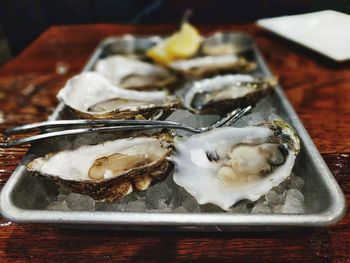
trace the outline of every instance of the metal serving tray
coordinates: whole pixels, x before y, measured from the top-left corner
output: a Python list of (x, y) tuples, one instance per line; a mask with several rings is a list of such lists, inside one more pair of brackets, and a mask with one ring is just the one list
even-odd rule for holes
[[(301, 152), (298, 157), (293, 171), (299, 176), (304, 177), (305, 185), (302, 191), (305, 197), (305, 204), (306, 210), (304, 214), (260, 214), (206, 213), (159, 213), (149, 212), (137, 213), (133, 212), (87, 211), (53, 211), (45, 210), (47, 202), (41, 191), (45, 191), (45, 187), (53, 187), (44, 182), (40, 187), (32, 187), (39, 183), (38, 179), (28, 174), (25, 165), (42, 151), (40, 145), (34, 144), (12, 175), (2, 190), (0, 198), (0, 206), (2, 215), (9, 220), (15, 222), (42, 223), (50, 223), (62, 225), (67, 227), (94, 228), (172, 230), (224, 231), (243, 230), (270, 230), (291, 227), (321, 226), (332, 225), (339, 221), (345, 212), (345, 199), (338, 185), (312, 141), (290, 104), (283, 93), (281, 88), (277, 87), (276, 92), (270, 97), (271, 103), (277, 110), (278, 115), (294, 126), (301, 139)], [(161, 38), (157, 36), (127, 36), (110, 37), (101, 42), (86, 65), (84, 71), (90, 71), (98, 59), (111, 54), (122, 53), (131, 53), (144, 50), (158, 42)], [(206, 41), (233, 43), (241, 41), (242, 33), (224, 32), (207, 37)], [(255, 59), (258, 65), (258, 73), (267, 76), (272, 76), (257, 47), (252, 43), (251, 57)], [(50, 119), (71, 118), (64, 104), (60, 103)]]

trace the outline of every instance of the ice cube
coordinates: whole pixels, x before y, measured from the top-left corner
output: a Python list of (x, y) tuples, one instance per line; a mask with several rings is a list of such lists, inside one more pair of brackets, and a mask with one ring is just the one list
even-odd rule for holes
[(302, 202), (304, 202), (304, 196), (299, 190), (295, 189), (291, 189), (287, 191), (287, 196), (295, 198), (301, 201)]
[(282, 213), (304, 213), (305, 211), (304, 202), (304, 198), (303, 194), (299, 191), (295, 189), (291, 189), (287, 191), (286, 192), (285, 201), (281, 208), (279, 212)]
[[(175, 207), (179, 207), (183, 202), (185, 198), (184, 199), (184, 195), (183, 191), (186, 191), (182, 188), (181, 190), (180, 187), (172, 180), (172, 176), (168, 176), (168, 177), (164, 183), (171, 189), (171, 196), (169, 204), (175, 208)], [(170, 177), (171, 179), (168, 178)]]
[(156, 213), (163, 212), (163, 211), (156, 209), (150, 209), (146, 208), (146, 212)]
[(169, 203), (169, 206), (173, 209), (178, 207), (182, 205), (183, 202), (181, 197), (179, 197), (179, 193), (175, 191), (173, 191), (173, 193)]
[(186, 200), (186, 198), (192, 196), (185, 190), (186, 189), (182, 187), (178, 187), (178, 194), (182, 200), (182, 202)]
[(284, 193), (289, 183), (289, 179), (287, 179), (277, 186), (273, 187), (272, 190), (273, 190), (278, 194), (280, 195)]
[(142, 200), (146, 201), (147, 197), (147, 191), (139, 191), (141, 192), (137, 192), (136, 195), (137, 200)]
[(230, 208), (229, 212), (234, 213), (247, 213), (249, 212), (248, 205), (251, 202), (247, 201), (243, 201), (239, 202)]
[(187, 213), (188, 211), (183, 207), (178, 207), (172, 210), (171, 211), (171, 212), (178, 213)]
[(135, 200), (137, 201), (132, 201), (127, 203), (126, 206), (126, 211), (131, 212), (142, 212), (146, 211), (146, 203), (142, 200)]
[(166, 203), (170, 203), (169, 202), (171, 198), (171, 190), (166, 184), (161, 182), (153, 186), (148, 188), (146, 195), (147, 195), (147, 202), (149, 207), (152, 208), (157, 208), (159, 200), (164, 199)]
[(143, 199), (137, 192), (133, 192), (123, 197), (118, 201), (121, 203), (126, 203), (139, 200), (139, 199)]
[(251, 211), (252, 214), (263, 213), (271, 213), (272, 211), (270, 207), (264, 204), (259, 202), (260, 203), (256, 203), (253, 207)]
[(160, 200), (158, 200), (158, 204), (156, 209), (159, 211), (164, 212), (170, 212), (173, 207), (172, 205), (168, 205), (166, 202), (166, 200), (162, 199)]
[(72, 193), (68, 195), (65, 200), (67, 202), (67, 206), (71, 209), (75, 211), (94, 211), (95, 209), (95, 200), (89, 196), (75, 193)]
[(59, 192), (59, 196), (62, 195), (62, 199), (64, 197), (65, 199), (65, 196), (69, 195), (71, 193), (71, 189), (70, 191), (69, 189), (64, 187), (60, 187), (58, 191)]
[(171, 189), (177, 189), (179, 186), (174, 182), (173, 177), (174, 176), (171, 175), (167, 176), (165, 180), (161, 182), (164, 183)]
[(265, 200), (264, 204), (265, 204), (272, 208), (273, 207), (279, 204), (283, 203), (283, 199), (281, 194), (279, 194), (275, 191), (274, 190), (270, 190), (266, 195), (265, 193)]
[(182, 207), (186, 209), (186, 210), (190, 212), (194, 212), (197, 213), (201, 211), (200, 207), (198, 203), (194, 197), (190, 196), (186, 198), (182, 205)]
[(65, 211), (69, 211), (71, 210), (68, 206), (66, 201), (64, 200), (62, 201), (54, 201), (47, 206), (46, 209), (50, 210)]
[(155, 213), (159, 212), (163, 213), (164, 212), (170, 212), (172, 207), (172, 206), (167, 204), (164, 199), (160, 199), (159, 201), (158, 199), (158, 203), (156, 207), (157, 208), (152, 208), (152, 207), (148, 209), (145, 210), (148, 212), (155, 212)]
[(57, 197), (57, 201), (64, 201), (66, 199), (67, 195), (63, 194), (59, 194)]
[(218, 206), (213, 204), (207, 203), (208, 204), (200, 205), (200, 208), (201, 212), (212, 213), (219, 213), (226, 212)]
[(125, 212), (127, 204), (123, 202), (122, 203), (118, 201), (116, 202), (111, 203), (103, 202), (97, 203), (96, 206), (97, 207), (96, 210), (101, 211), (108, 211), (121, 212)]

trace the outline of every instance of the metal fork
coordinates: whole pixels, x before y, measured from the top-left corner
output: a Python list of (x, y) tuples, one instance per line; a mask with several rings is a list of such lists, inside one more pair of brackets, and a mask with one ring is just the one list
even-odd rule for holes
[[(0, 143), (0, 148), (8, 148), (23, 145), (50, 138), (62, 136), (84, 134), (100, 132), (108, 132), (124, 130), (144, 130), (162, 128), (181, 130), (193, 133), (203, 133), (219, 127), (226, 127), (231, 125), (242, 116), (251, 110), (253, 106), (246, 106), (248, 107), (235, 109), (213, 124), (207, 127), (197, 128), (190, 127), (176, 122), (151, 120), (68, 120), (48, 121), (39, 123), (29, 124), (4, 130), (4, 135), (19, 134), (39, 130), (41, 134), (14, 140), (10, 140)], [(86, 127), (84, 128), (75, 128), (77, 127)]]

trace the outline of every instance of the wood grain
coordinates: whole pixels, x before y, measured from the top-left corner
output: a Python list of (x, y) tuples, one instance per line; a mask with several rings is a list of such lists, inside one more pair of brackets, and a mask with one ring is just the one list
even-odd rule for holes
[[(350, 252), (350, 216), (348, 212), (342, 221), (335, 226), (327, 228), (267, 232), (233, 233), (187, 233), (155, 232), (126, 232), (60, 229), (50, 225), (16, 224), (8, 225), (4, 219), (0, 228), (0, 262), (40, 262), (44, 261), (65, 262), (88, 261), (106, 261), (183, 262), (188, 261), (207, 262), (211, 261), (230, 262), (234, 261), (245, 262), (348, 262)], [(337, 64), (312, 52), (259, 29), (253, 24), (232, 25), (202, 26), (200, 31), (207, 33), (219, 30), (234, 30), (245, 31), (253, 35), (273, 72), (277, 75), (288, 97), (344, 192), (350, 202), (350, 84), (350, 63)], [(52, 27), (44, 33), (27, 49), (0, 69), (0, 130), (19, 124), (45, 120), (57, 104), (55, 94), (68, 78), (79, 72), (98, 43), (107, 36), (127, 33), (136, 34), (166, 34), (175, 29), (174, 25), (133, 26), (128, 25), (84, 25)], [(0, 187), (4, 184), (27, 150), (26, 146), (10, 149), (0, 149)], [(67, 75), (58, 75), (55, 70), (58, 62), (65, 63), (70, 67)]]

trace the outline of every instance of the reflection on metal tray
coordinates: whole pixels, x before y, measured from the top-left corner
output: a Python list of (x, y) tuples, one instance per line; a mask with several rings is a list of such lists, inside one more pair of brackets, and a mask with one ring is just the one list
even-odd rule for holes
[[(232, 231), (237, 230), (271, 230), (283, 227), (310, 226), (322, 226), (334, 224), (339, 221), (345, 211), (345, 202), (343, 194), (335, 180), (281, 89), (277, 87), (276, 91), (267, 101), (277, 110), (277, 114), (292, 125), (300, 136), (302, 150), (298, 157), (293, 171), (305, 180), (305, 186), (303, 190), (306, 210), (304, 214), (271, 214), (193, 213), (115, 212), (99, 211), (53, 211), (45, 210), (47, 203), (44, 192), (53, 185), (49, 182), (41, 182), (27, 173), (25, 165), (36, 156), (42, 154), (47, 150), (39, 144), (34, 144), (21, 163), (14, 172), (2, 190), (0, 204), (1, 212), (9, 221), (35, 223), (42, 222), (53, 223), (71, 227), (88, 228), (96, 228), (164, 230)], [(157, 36), (148, 36), (142, 37), (129, 35), (121, 37), (110, 37), (101, 42), (86, 65), (84, 71), (92, 70), (94, 65), (99, 58), (113, 54), (141, 53), (146, 49), (158, 42), (161, 38)], [(239, 45), (247, 42), (253, 47), (248, 55), (258, 63), (256, 74), (272, 76), (257, 48), (249, 36), (241, 33), (224, 32), (215, 34), (205, 39), (210, 43), (235, 43)], [(50, 119), (57, 119), (72, 118), (63, 103), (60, 103)], [(35, 189), (28, 189), (33, 184)]]

